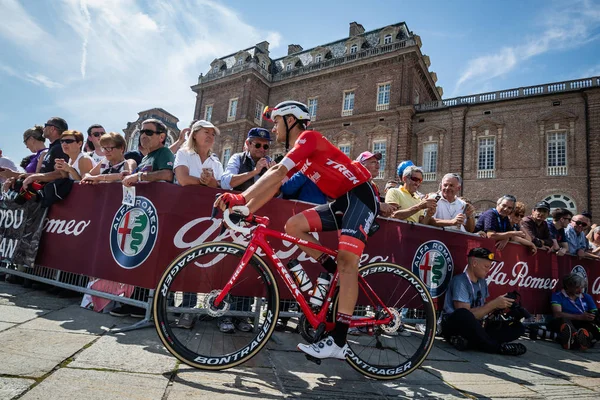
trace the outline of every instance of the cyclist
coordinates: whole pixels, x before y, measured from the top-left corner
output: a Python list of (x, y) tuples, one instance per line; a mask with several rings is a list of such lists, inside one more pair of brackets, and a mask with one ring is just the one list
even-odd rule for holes
[[(296, 144), (279, 163), (271, 168), (252, 186), (241, 194), (225, 193), (216, 200), (215, 206), (223, 209), (245, 204), (252, 214), (270, 200), (278, 191), (284, 178), (293, 175), (298, 169), (315, 183), (324, 194), (336, 200), (296, 214), (287, 221), (285, 229), (288, 234), (315, 243), (319, 243), (309, 232), (340, 230), (337, 260), (340, 287), (338, 310), (334, 329), (329, 336), (311, 345), (299, 344), (298, 349), (316, 358), (331, 358), (344, 359), (347, 350), (346, 337), (358, 295), (358, 266), (369, 232), (380, 209), (383, 215), (389, 215), (393, 210), (385, 203), (379, 204), (377, 187), (371, 182), (371, 174), (360, 162), (353, 161), (318, 132), (306, 129), (310, 121), (307, 105), (294, 101), (283, 101), (273, 108), (266, 107), (262, 117), (274, 123), (272, 132), (276, 134), (276, 141), (285, 143), (287, 151), (290, 142)], [(304, 251), (319, 262), (331, 273), (336, 270), (336, 261), (320, 251), (303, 247)]]

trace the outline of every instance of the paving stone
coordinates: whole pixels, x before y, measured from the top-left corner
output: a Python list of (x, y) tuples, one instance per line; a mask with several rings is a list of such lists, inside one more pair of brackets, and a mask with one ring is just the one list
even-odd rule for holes
[(168, 394), (167, 400), (176, 400), (194, 398), (229, 399), (246, 399), (250, 398), (265, 399), (285, 398), (272, 368), (238, 368), (222, 371), (210, 372), (191, 369), (184, 366), (178, 373)]
[[(600, 378), (580, 377), (571, 377), (570, 382), (593, 390), (600, 393)], [(597, 396), (600, 397), (600, 394)]]
[(164, 349), (154, 329), (143, 329), (122, 333), (105, 335), (91, 346), (78, 354), (69, 366), (75, 368), (96, 368), (123, 371), (161, 374), (171, 371), (175, 368), (177, 360)]
[(0, 322), (0, 331), (2, 331), (10, 328), (16, 325), (17, 324), (8, 323), (4, 322)]
[(77, 305), (71, 305), (60, 310), (54, 311), (24, 324), (20, 327), (28, 329), (51, 331), (58, 331), (75, 333), (99, 335), (106, 332), (119, 321), (119, 318), (106, 314), (98, 313), (88, 310), (82, 308)]
[(11, 399), (22, 394), (24, 392), (32, 385), (35, 383), (35, 380), (18, 378), (0, 377), (0, 399)]
[(61, 368), (55, 372), (21, 398), (23, 400), (77, 399), (96, 400), (122, 400), (161, 399), (168, 384), (168, 378), (161, 375), (118, 373), (106, 371), (84, 370), (69, 368)]
[(2, 343), (2, 350), (0, 354), (0, 374), (18, 376), (41, 377), (94, 339), (95, 337), (88, 335), (77, 335), (64, 332), (49, 332), (23, 329), (18, 327), (0, 333), (0, 343)]
[(21, 323), (30, 320), (48, 313), (49, 310), (36, 309), (32, 308), (25, 308), (14, 306), (0, 305), (0, 322)]

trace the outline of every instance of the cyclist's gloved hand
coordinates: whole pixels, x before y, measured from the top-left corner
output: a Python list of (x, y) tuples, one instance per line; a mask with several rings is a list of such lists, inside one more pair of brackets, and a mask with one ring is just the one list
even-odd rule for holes
[(235, 206), (244, 205), (246, 204), (246, 198), (241, 194), (225, 193), (219, 197), (216, 201), (215, 206), (219, 207), (222, 209), (228, 208), (230, 209)]

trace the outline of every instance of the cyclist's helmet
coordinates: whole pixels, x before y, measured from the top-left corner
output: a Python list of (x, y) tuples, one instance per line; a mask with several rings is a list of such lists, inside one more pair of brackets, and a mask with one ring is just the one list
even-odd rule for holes
[(284, 101), (271, 108), (266, 106), (263, 112), (263, 119), (273, 122), (275, 116), (280, 116), (293, 115), (297, 120), (307, 125), (310, 120), (310, 116), (308, 108), (305, 104), (299, 102), (293, 101)]

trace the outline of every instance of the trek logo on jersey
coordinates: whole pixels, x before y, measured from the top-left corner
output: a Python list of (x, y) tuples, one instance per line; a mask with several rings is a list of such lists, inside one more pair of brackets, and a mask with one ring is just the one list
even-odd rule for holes
[(151, 253), (156, 243), (158, 228), (158, 217), (156, 209), (152, 202), (146, 197), (138, 196), (135, 200), (135, 206), (130, 206), (122, 205), (118, 210), (114, 217), (111, 225), (110, 240), (110, 244), (111, 252), (115, 261), (122, 267), (128, 269), (132, 269), (137, 267), (145, 261)]
[(418, 275), (429, 291), (432, 298), (440, 297), (446, 291), (451, 278), (453, 274), (453, 259), (448, 249), (443, 242), (433, 240), (424, 243), (418, 248), (412, 262), (412, 272)]
[(354, 176), (351, 171), (350, 171), (342, 164), (336, 162), (330, 159), (329, 158), (326, 162), (326, 166), (330, 166), (334, 169), (339, 171), (343, 175), (347, 178), (354, 184), (356, 184), (360, 183), (359, 179)]

